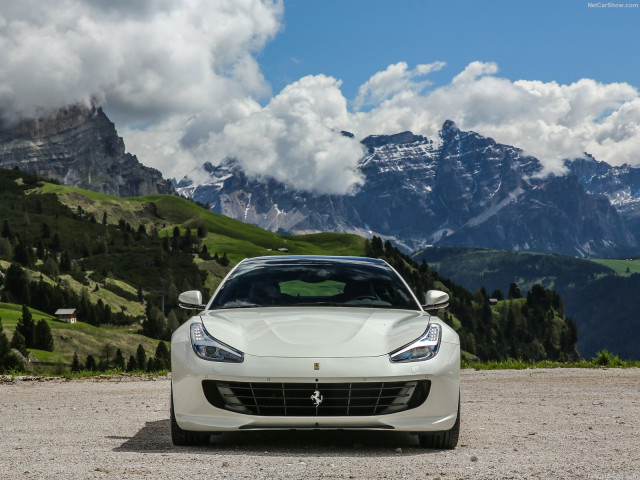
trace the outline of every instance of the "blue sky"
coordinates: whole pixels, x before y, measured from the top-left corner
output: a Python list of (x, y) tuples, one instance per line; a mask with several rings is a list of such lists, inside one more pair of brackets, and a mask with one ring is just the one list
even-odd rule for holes
[[(218, 163), (228, 156), (237, 159), (251, 176), (272, 176), (299, 189), (338, 193), (350, 192), (361, 180), (356, 167), (364, 152), (360, 140), (371, 134), (393, 134), (407, 129), (437, 141), (443, 121), (453, 119), (461, 129), (474, 131), (522, 149), (540, 159), (548, 171), (562, 175), (564, 159), (582, 156), (585, 152), (610, 163), (640, 165), (640, 66), (637, 50), (640, 8), (589, 7), (589, 1), (565, 0), (147, 0), (126, 1), (59, 0), (55, 2), (0, 0), (0, 116), (4, 121), (49, 114), (62, 107), (78, 103), (101, 106), (114, 123), (129, 152), (168, 177), (192, 176), (196, 182), (207, 178), (200, 168), (204, 162)], [(339, 134), (341, 129), (355, 133), (352, 140)]]
[(257, 58), (275, 93), (302, 76), (324, 73), (342, 80), (346, 98), (354, 98), (358, 87), (373, 74), (398, 61), (405, 61), (410, 65), (440, 61), (447, 62), (447, 67), (429, 78), (437, 85), (447, 82), (472, 61), (497, 62), (501, 76), (514, 80), (523, 79), (571, 83), (583, 78), (592, 78), (601, 82), (625, 82), (640, 87), (640, 64), (636, 47), (640, 39), (640, 8), (589, 8), (587, 0), (395, 0), (327, 0), (321, 1), (285, 0), (283, 29)]

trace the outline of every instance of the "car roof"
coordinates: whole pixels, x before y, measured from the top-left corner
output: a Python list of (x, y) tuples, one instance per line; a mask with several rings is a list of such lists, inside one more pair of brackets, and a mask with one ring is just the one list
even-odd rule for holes
[(331, 262), (370, 264), (375, 265), (388, 265), (384, 260), (376, 258), (352, 256), (305, 255), (275, 255), (273, 256), (266, 256), (247, 258), (242, 261), (243, 264), (252, 263), (302, 263), (316, 262), (320, 263)]

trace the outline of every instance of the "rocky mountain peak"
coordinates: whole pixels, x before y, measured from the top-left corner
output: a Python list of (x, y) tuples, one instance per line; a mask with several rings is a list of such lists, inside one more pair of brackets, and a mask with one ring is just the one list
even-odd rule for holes
[(392, 144), (397, 144), (401, 145), (405, 144), (409, 144), (417, 142), (430, 142), (427, 138), (419, 135), (415, 135), (409, 131), (406, 131), (391, 135), (371, 135), (362, 140), (361, 143), (368, 147), (369, 153), (373, 153), (374, 148)]
[(119, 196), (137, 196), (155, 193), (176, 193), (173, 185), (162, 177), (160, 171), (142, 165), (135, 155), (126, 153), (123, 139), (118, 136), (115, 126), (108, 118), (101, 108), (73, 105), (45, 117), (27, 120), (3, 129), (0, 133), (0, 167), (5, 168), (17, 167), (25, 171), (38, 172), (41, 176), (58, 180), (64, 184)]
[(210, 162), (208, 161), (203, 164), (203, 168), (206, 172), (210, 173), (214, 172), (216, 167)]
[(59, 133), (65, 130), (76, 127), (87, 121), (91, 117), (98, 115), (104, 115), (101, 108), (79, 104), (63, 108), (49, 115), (44, 115), (37, 118), (27, 119), (22, 120), (15, 124), (6, 125), (0, 129), (0, 141), (6, 141), (18, 138), (30, 139), (34, 140)]
[(441, 138), (446, 141), (446, 140), (450, 140), (454, 138), (461, 132), (457, 125), (454, 121), (450, 120), (446, 120), (443, 124), (440, 133)]

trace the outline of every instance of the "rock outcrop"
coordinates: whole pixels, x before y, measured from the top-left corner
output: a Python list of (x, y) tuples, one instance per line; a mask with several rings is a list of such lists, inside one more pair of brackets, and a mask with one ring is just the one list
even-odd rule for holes
[(0, 167), (5, 168), (17, 167), (25, 171), (36, 172), (42, 177), (55, 179), (64, 184), (122, 197), (146, 195), (156, 193), (175, 193), (173, 186), (158, 170), (142, 165), (135, 156), (125, 152), (125, 146), (122, 138), (118, 136), (114, 125), (100, 108), (74, 106), (61, 110), (55, 115), (28, 121), (0, 130)]

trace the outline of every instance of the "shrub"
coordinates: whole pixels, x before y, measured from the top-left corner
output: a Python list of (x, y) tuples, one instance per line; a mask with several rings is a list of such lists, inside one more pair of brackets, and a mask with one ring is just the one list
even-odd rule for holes
[(622, 366), (622, 362), (618, 356), (611, 353), (605, 349), (596, 353), (595, 357), (591, 361), (596, 365), (608, 367), (617, 367)]

